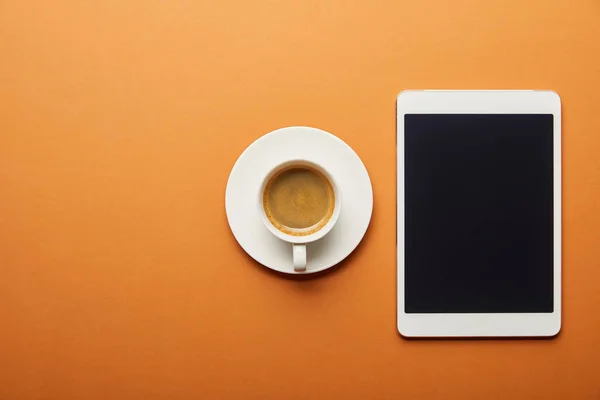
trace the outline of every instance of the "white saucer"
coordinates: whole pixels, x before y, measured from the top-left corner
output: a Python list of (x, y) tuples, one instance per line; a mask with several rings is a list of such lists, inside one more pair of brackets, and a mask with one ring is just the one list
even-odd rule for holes
[[(237, 241), (249, 255), (264, 266), (283, 273), (296, 274), (314, 273), (330, 268), (345, 259), (359, 244), (366, 232), (371, 218), (373, 205), (373, 193), (370, 178), (364, 165), (353, 149), (336, 136), (319, 129), (307, 127), (287, 127), (268, 133), (254, 142), (242, 153), (231, 171), (227, 185), (225, 206), (229, 225)], [(295, 272), (292, 265), (292, 245), (277, 238), (264, 226), (259, 216), (256, 201), (261, 180), (274, 166), (291, 159), (302, 159), (314, 162), (324, 167), (334, 178), (342, 193), (343, 202), (339, 219), (335, 227), (324, 238), (307, 246), (307, 268), (305, 272)]]

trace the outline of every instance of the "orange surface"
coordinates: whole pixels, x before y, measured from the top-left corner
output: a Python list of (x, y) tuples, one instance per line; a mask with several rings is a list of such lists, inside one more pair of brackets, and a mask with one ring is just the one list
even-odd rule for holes
[[(0, 0), (0, 399), (362, 399), (600, 399), (600, 101), (600, 4), (597, 0), (411, 1), (316, 1)], [(556, 90), (563, 99), (564, 187), (564, 329), (556, 340), (406, 341), (395, 331), (395, 95), (406, 88), (536, 88)], [(229, 171), (241, 151), (256, 138), (278, 127), (301, 124), (323, 128), (341, 137), (361, 155), (371, 175), (376, 200), (372, 224), (362, 245), (340, 268), (315, 280), (287, 280), (254, 263), (238, 246), (227, 226), (224, 209), (224, 191)]]

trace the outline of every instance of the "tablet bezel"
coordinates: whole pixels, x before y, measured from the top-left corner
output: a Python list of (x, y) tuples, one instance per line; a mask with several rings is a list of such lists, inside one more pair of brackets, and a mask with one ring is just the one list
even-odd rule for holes
[[(554, 336), (560, 331), (561, 325), (561, 103), (559, 95), (551, 91), (404, 91), (397, 96), (397, 294), (397, 328), (400, 334), (407, 337), (503, 337)], [(503, 313), (409, 314), (405, 312), (404, 301), (404, 171), (404, 118), (405, 114), (553, 114), (553, 205), (554, 209), (553, 272), (553, 313)]]

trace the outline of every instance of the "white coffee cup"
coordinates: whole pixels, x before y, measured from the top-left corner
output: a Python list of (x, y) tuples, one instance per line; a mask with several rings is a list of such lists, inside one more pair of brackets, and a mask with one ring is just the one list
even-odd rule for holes
[[(295, 271), (306, 271), (307, 259), (307, 244), (321, 239), (331, 231), (338, 220), (340, 215), (342, 199), (340, 190), (332, 176), (321, 166), (313, 162), (305, 160), (291, 160), (282, 163), (276, 166), (269, 171), (262, 180), (258, 192), (257, 201), (258, 211), (261, 218), (267, 229), (278, 238), (291, 244), (292, 246), (292, 252), (293, 266)], [(327, 222), (319, 229), (311, 234), (300, 236), (289, 234), (278, 229), (271, 221), (268, 217), (264, 207), (263, 196), (267, 184), (273, 176), (283, 170), (295, 167), (306, 167), (314, 169), (321, 173), (330, 183), (334, 193), (334, 206), (333, 211)]]

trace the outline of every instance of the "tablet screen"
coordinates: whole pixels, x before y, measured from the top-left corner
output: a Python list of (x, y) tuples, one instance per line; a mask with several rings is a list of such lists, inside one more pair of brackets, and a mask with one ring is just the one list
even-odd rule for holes
[(541, 313), (553, 311), (553, 116), (548, 114), (407, 114), (404, 121), (405, 219), (405, 313)]

